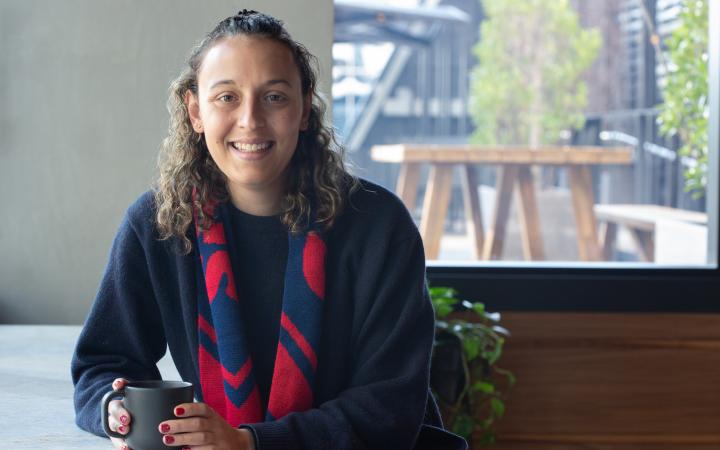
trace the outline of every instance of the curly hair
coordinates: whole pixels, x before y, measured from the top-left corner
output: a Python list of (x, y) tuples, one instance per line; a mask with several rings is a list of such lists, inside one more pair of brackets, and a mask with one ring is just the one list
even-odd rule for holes
[(212, 46), (225, 39), (240, 35), (272, 39), (288, 46), (299, 71), (303, 96), (311, 95), (312, 103), (307, 129), (299, 133), (298, 144), (290, 162), (282, 205), (282, 221), (292, 233), (299, 233), (312, 226), (325, 230), (331, 227), (344, 205), (346, 196), (359, 185), (357, 179), (347, 172), (343, 159), (343, 149), (337, 143), (333, 130), (322, 123), (327, 106), (317, 92), (316, 58), (301, 44), (292, 39), (280, 20), (255, 11), (242, 10), (236, 15), (224, 19), (192, 50), (186, 69), (171, 83), (169, 100), (167, 105), (170, 115), (168, 135), (163, 141), (158, 162), (158, 175), (154, 188), (157, 226), (161, 240), (178, 238), (180, 253), (187, 254), (192, 248), (192, 242), (187, 236), (196, 214), (200, 227), (206, 231), (213, 219), (203, 211), (210, 204), (227, 201), (229, 197), (225, 176), (213, 161), (202, 134), (194, 132), (185, 101), (187, 91), (197, 95), (198, 87), (198, 73), (205, 55)]

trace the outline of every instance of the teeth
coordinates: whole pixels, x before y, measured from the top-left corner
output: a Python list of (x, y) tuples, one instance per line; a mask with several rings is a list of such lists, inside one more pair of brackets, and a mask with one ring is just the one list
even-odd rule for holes
[(266, 149), (270, 147), (270, 143), (256, 144), (243, 144), (236, 142), (230, 144), (236, 149), (245, 152), (257, 152)]

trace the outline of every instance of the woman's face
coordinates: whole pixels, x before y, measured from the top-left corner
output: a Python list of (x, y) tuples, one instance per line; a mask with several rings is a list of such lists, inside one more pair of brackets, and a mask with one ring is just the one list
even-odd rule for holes
[(290, 51), (285, 45), (271, 39), (236, 36), (217, 43), (207, 51), (198, 74), (198, 92), (196, 97), (190, 93), (186, 98), (193, 127), (197, 133), (203, 133), (212, 158), (228, 180), (230, 193), (244, 196), (253, 193), (279, 194), (283, 192), (286, 170), (295, 151), (300, 131), (306, 128), (311, 105), (310, 98), (303, 98), (299, 73)]

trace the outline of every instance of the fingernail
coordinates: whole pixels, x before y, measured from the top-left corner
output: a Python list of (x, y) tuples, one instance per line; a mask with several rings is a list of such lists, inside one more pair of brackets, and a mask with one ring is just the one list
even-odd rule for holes
[(122, 425), (118, 427), (118, 431), (121, 433), (125, 433), (126, 429), (125, 426)]
[(163, 437), (165, 444), (170, 444), (174, 443), (174, 437), (172, 436), (167, 435)]
[(123, 414), (120, 418), (120, 420), (123, 424), (127, 424), (128, 422), (128, 416), (124, 415)]
[(165, 433), (170, 431), (170, 426), (167, 424), (161, 424), (160, 428), (161, 432)]
[(175, 414), (176, 416), (180, 416), (185, 414), (185, 409), (181, 407), (176, 407), (175, 410)]

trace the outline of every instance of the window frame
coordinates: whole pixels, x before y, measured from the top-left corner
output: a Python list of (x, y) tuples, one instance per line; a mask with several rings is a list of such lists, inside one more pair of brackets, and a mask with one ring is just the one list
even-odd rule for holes
[(455, 266), (431, 262), (427, 266), (428, 281), (433, 286), (451, 286), (458, 290), (462, 297), (472, 301), (481, 301), (490, 309), (504, 311), (692, 312), (720, 312), (720, 269), (718, 265), (719, 243), (720, 189), (720, 1), (710, 0), (709, 5), (709, 122), (708, 186), (715, 187), (707, 190), (708, 236), (708, 259), (713, 268), (613, 267), (583, 267), (579, 265), (567, 267), (533, 267), (527, 264), (488, 266)]

